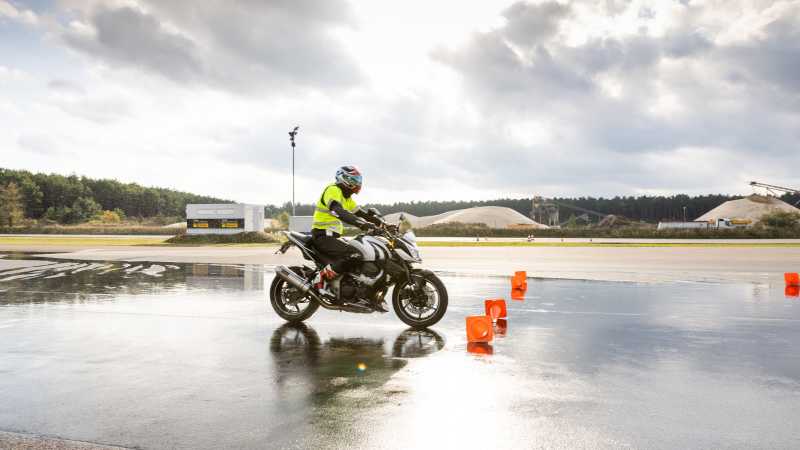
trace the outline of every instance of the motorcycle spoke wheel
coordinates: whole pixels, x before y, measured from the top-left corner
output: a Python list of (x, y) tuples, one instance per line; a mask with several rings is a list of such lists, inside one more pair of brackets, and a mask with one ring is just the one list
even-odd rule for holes
[(410, 283), (396, 286), (393, 296), (393, 303), (395, 312), (402, 321), (415, 328), (425, 328), (438, 322), (445, 313), (448, 301), (446, 289), (441, 281), (434, 273), (425, 271), (415, 275), (414, 280), (422, 286), (418, 286), (414, 283)]
[[(318, 309), (319, 305), (315, 302), (279, 277), (276, 276), (270, 289), (270, 303), (277, 314), (284, 319), (293, 323), (300, 322), (310, 317)], [(298, 267), (295, 273), (302, 273)]]
[(284, 282), (280, 290), (279, 301), (282, 308), (287, 314), (294, 315), (302, 315), (305, 310), (310, 306), (310, 300), (306, 297), (301, 297), (296, 288), (290, 286)]

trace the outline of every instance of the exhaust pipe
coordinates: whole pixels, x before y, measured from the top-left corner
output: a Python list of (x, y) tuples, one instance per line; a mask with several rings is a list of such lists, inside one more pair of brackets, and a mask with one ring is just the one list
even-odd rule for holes
[(312, 289), (311, 283), (298, 275), (296, 273), (285, 266), (277, 266), (275, 270), (277, 275), (285, 281), (300, 291), (305, 295), (309, 296), (322, 306), (329, 309), (338, 309), (333, 305), (324, 299)]
[[(285, 281), (305, 294), (309, 293), (311, 289), (311, 283), (301, 277), (291, 270), (285, 266), (277, 266), (275, 270), (277, 275)], [(314, 297), (318, 297), (315, 294)], [(310, 293), (314, 294), (313, 292)]]
[[(339, 310), (343, 309), (343, 308), (333, 304), (313, 290), (311, 283), (300, 276), (296, 273), (285, 266), (277, 266), (275, 269), (276, 275), (300, 291), (305, 295), (309, 296), (326, 309)], [(361, 311), (352, 311), (356, 313)]]

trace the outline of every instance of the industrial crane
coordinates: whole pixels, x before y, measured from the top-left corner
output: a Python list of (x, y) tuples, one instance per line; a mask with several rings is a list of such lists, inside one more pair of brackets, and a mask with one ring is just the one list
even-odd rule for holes
[(601, 227), (604, 223), (613, 224), (614, 222), (629, 223), (630, 220), (622, 216), (608, 214), (569, 204), (558, 202), (553, 199), (544, 199), (539, 196), (535, 196), (533, 200), (533, 209), (531, 212), (531, 217), (538, 222), (551, 226), (564, 226), (568, 221), (561, 222), (559, 219), (559, 207), (573, 210), (584, 213), (579, 217), (589, 222), (589, 215), (597, 217)]
[[(755, 181), (750, 181), (750, 186), (763, 188), (770, 194), (777, 197), (776, 192), (781, 192), (796, 195), (800, 195), (800, 190), (784, 187), (762, 183)], [(800, 203), (800, 199), (793, 205), (796, 206)]]

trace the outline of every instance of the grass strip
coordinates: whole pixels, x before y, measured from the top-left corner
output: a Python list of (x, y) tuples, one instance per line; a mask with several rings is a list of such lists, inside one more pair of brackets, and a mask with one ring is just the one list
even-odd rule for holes
[(170, 238), (163, 242), (167, 244), (176, 245), (188, 245), (192, 246), (205, 245), (234, 245), (275, 244), (279, 241), (275, 235), (259, 232), (242, 232), (244, 233), (216, 235), (197, 235), (181, 234)]

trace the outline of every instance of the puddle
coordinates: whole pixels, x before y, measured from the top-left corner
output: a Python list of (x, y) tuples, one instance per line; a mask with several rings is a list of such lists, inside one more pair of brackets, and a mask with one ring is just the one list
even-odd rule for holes
[[(154, 290), (167, 291), (174, 289), (183, 290), (196, 288), (264, 290), (264, 269), (260, 266), (231, 266), (200, 264), (181, 264), (102, 262), (104, 263), (41, 258), (32, 259), (32, 255), (16, 254), (14, 260), (21, 262), (29, 262), (35, 265), (8, 268), (0, 271), (0, 289), (6, 293), (0, 300), (0, 307), (5, 304), (42, 301), (51, 301), (60, 293), (87, 295), (111, 293), (116, 294), (126, 293), (131, 294), (150, 292)], [(33, 291), (29, 288), (33, 285), (37, 286)]]
[[(446, 317), (431, 331), (410, 331), (392, 314), (357, 315), (320, 310), (303, 326), (287, 326), (271, 310), (265, 293), (274, 275), (265, 266), (64, 261), (17, 254), (0, 260), (0, 330), (0, 429), (23, 430), (73, 439), (142, 448), (239, 448), (262, 447), (333, 448), (446, 446), (528, 448), (533, 441), (545, 447), (643, 448), (793, 447), (797, 440), (793, 421), (800, 395), (800, 301), (784, 295), (783, 285), (668, 283), (650, 284), (531, 279), (523, 299), (511, 300), (508, 279), (442, 275), (451, 299)], [(506, 298), (508, 317), (494, 326), (495, 339), (489, 344), (469, 345), (464, 336), (464, 316), (483, 314), (485, 298)]]

